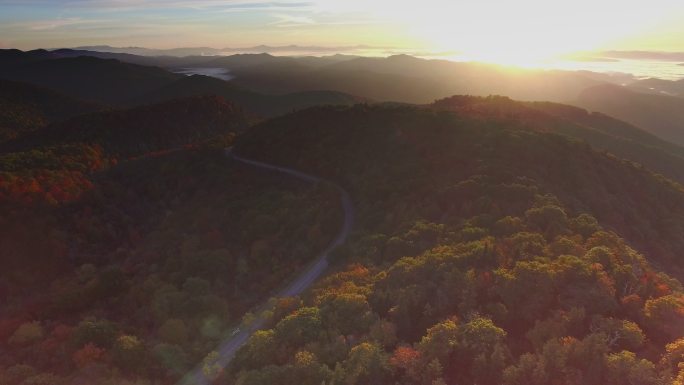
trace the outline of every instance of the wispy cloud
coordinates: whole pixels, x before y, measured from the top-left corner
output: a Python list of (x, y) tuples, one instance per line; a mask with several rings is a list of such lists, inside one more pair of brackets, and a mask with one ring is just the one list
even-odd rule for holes
[[(355, 39), (343, 37), (355, 32), (369, 37), (374, 35), (358, 30), (371, 29), (366, 25), (377, 24), (378, 20), (364, 13), (340, 11), (324, 6), (325, 2), (339, 0), (0, 0), (0, 36), (21, 48), (107, 44), (114, 45), (137, 45), (164, 48), (172, 44), (191, 45), (213, 45), (218, 46), (268, 43), (273, 44), (287, 44), (296, 42), (308, 44), (318, 44), (330, 37), (337, 42), (357, 43)], [(355, 3), (362, 0), (347, 0)], [(372, 37), (368, 42), (374, 42)]]
[(307, 16), (300, 16), (288, 14), (273, 14), (272, 16), (278, 19), (269, 24), (281, 27), (296, 27), (304, 25), (313, 25), (317, 22), (311, 18)]
[(108, 20), (99, 20), (76, 18), (61, 18), (57, 19), (33, 21), (16, 24), (20, 27), (33, 31), (42, 31), (53, 30), (64, 27), (68, 27), (92, 25), (106, 23)]
[(310, 2), (294, 1), (276, 1), (266, 2), (262, 0), (196, 0), (192, 1), (186, 0), (68, 0), (64, 1), (46, 0), (0, 0), (0, 6), (5, 6), (9, 5), (18, 6), (44, 6), (57, 7), (65, 9), (116, 10), (145, 9), (167, 9), (174, 8), (178, 9), (211, 10), (262, 10), (283, 9), (302, 8), (311, 7), (314, 3)]

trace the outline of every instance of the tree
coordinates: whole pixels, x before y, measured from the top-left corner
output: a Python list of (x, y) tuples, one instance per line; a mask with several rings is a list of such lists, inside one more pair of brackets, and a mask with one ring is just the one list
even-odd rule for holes
[(130, 371), (134, 371), (144, 365), (145, 352), (145, 348), (143, 344), (136, 336), (127, 335), (123, 335), (117, 338), (112, 349), (112, 357), (115, 363), (124, 370)]
[(586, 315), (583, 308), (573, 308), (568, 311), (558, 310), (550, 317), (544, 320), (540, 320), (536, 321), (534, 327), (529, 330), (526, 334), (527, 339), (533, 344), (535, 350), (540, 351), (548, 341), (568, 336), (578, 335), (584, 332)]
[(166, 343), (178, 345), (183, 346), (188, 343), (188, 331), (186, 325), (184, 321), (180, 319), (169, 319), (159, 328), (158, 333), (159, 337)]
[(425, 362), (429, 362), (436, 358), (442, 365), (447, 363), (449, 357), (458, 344), (458, 325), (452, 320), (448, 320), (437, 324), (429, 329), (418, 345), (418, 350), (424, 358)]
[(637, 359), (634, 353), (627, 351), (621, 351), (623, 352), (610, 354), (606, 359), (606, 378), (605, 385), (655, 385), (659, 384), (659, 380), (656, 374), (654, 364), (645, 359)]
[(507, 333), (502, 329), (496, 326), (491, 319), (480, 317), (476, 317), (461, 327), (459, 331), (459, 360), (469, 368), (474, 382), (481, 384), (498, 384), (500, 381), (500, 377), (510, 358), (510, 354), (503, 343)]
[(202, 362), (202, 370), (205, 376), (210, 379), (213, 379), (219, 376), (223, 370), (221, 366), (218, 361), (220, 357), (218, 352), (212, 351), (205, 356)]
[(611, 318), (606, 318), (599, 316), (594, 319), (589, 329), (593, 332), (603, 332), (607, 337), (607, 344), (612, 349), (623, 349), (633, 351), (639, 350), (645, 341), (645, 336), (643, 332), (636, 323), (630, 321)]
[(38, 374), (35, 368), (29, 365), (25, 364), (18, 364), (9, 367), (4, 371), (3, 376), (0, 376), (0, 379), (4, 380), (9, 384), (18, 384), (22, 383), (26, 379)]
[(505, 338), (506, 332), (502, 329), (496, 326), (491, 319), (481, 317), (477, 317), (460, 328), (460, 339), (463, 346), (476, 352), (486, 351), (491, 349)]
[(118, 329), (117, 325), (107, 320), (92, 318), (87, 318), (79, 323), (72, 336), (75, 345), (79, 347), (89, 343), (91, 343), (105, 349), (110, 348), (114, 342), (118, 333)]
[(494, 225), (493, 231), (495, 235), (500, 236), (508, 236), (523, 231), (525, 228), (525, 223), (521, 218), (508, 216), (497, 221)]
[(126, 279), (124, 272), (119, 267), (109, 267), (102, 271), (97, 278), (96, 283), (92, 289), (94, 298), (97, 299), (108, 299), (117, 295), (122, 292), (125, 287)]
[(393, 348), (398, 341), (397, 334), (397, 327), (392, 323), (386, 320), (378, 319), (371, 327), (370, 331), (370, 335), (373, 339), (379, 343), (385, 348)]
[(9, 344), (20, 345), (27, 345), (35, 342), (43, 338), (44, 334), (44, 330), (40, 322), (36, 321), (27, 322), (20, 325), (8, 340)]
[(51, 373), (41, 373), (30, 377), (25, 380), (23, 384), (28, 385), (59, 385), (65, 382), (62, 378)]
[(555, 290), (555, 273), (548, 264), (535, 261), (521, 261), (516, 263), (512, 270), (500, 269), (495, 272), (497, 285), (495, 289), (508, 309), (516, 309), (510, 314), (516, 318), (530, 322), (545, 318), (544, 316), (552, 307), (556, 299)]
[(169, 284), (165, 284), (156, 289), (152, 297), (152, 302), (151, 306), (153, 314), (160, 320), (165, 320), (169, 318), (177, 317), (181, 315), (181, 310), (187, 298), (187, 294), (177, 289), (174, 285)]
[(244, 347), (240, 349), (236, 357), (236, 361), (240, 363), (240, 366), (249, 369), (253, 369), (270, 364), (275, 363), (276, 351), (275, 331), (271, 329), (272, 330), (260, 330), (255, 332), (249, 339)]
[(661, 358), (658, 366), (663, 375), (664, 378), (671, 379), (678, 375), (680, 364), (684, 364), (684, 338), (680, 338), (666, 345), (665, 352)]
[(532, 259), (536, 257), (544, 255), (544, 250), (547, 244), (547, 243), (542, 234), (530, 232), (517, 232), (503, 239), (500, 243), (502, 251), (511, 261), (508, 263), (513, 263), (518, 260), (523, 260)]
[(420, 357), (420, 352), (413, 348), (408, 346), (399, 346), (394, 352), (392, 356), (389, 361), (392, 366), (401, 369), (408, 370), (412, 368), (418, 361)]
[(600, 227), (596, 218), (588, 214), (584, 213), (575, 218), (570, 220), (570, 227), (576, 232), (580, 234), (586, 239), (600, 229)]
[(200, 329), (200, 333), (204, 338), (215, 340), (219, 339), (222, 335), (222, 331), (225, 327), (224, 323), (220, 317), (214, 316), (210, 316), (205, 318), (202, 322)]
[(318, 337), (322, 325), (320, 311), (317, 307), (305, 307), (298, 310), (292, 314), (286, 317), (277, 324), (275, 328), (276, 336), (279, 340), (290, 346), (300, 346), (307, 342), (311, 341)]
[(86, 367), (103, 360), (105, 354), (105, 350), (96, 346), (95, 344), (91, 343), (86, 343), (83, 347), (73, 353), (72, 358), (73, 361), (78, 368), (82, 368)]
[(342, 385), (381, 384), (385, 382), (390, 373), (386, 355), (377, 345), (365, 342), (352, 348), (347, 359), (343, 363), (342, 378), (337, 377), (335, 383)]
[(278, 321), (290, 314), (302, 306), (302, 300), (296, 297), (284, 297), (276, 299), (274, 306), (273, 313), (273, 319)]
[(568, 219), (564, 210), (558, 206), (552, 205), (547, 205), (545, 206), (531, 209), (525, 212), (525, 215), (529, 223), (538, 227), (542, 231), (547, 234), (547, 238), (552, 238), (566, 231), (568, 224)]
[(568, 369), (567, 362), (567, 357), (569, 346), (556, 339), (552, 339), (546, 343), (539, 353), (535, 354), (529, 353), (523, 354), (519, 359), (516, 365), (510, 366), (503, 371), (502, 376), (502, 385), (536, 385), (559, 384), (573, 383), (566, 378)]
[(336, 330), (345, 335), (366, 332), (374, 320), (374, 318), (365, 296), (358, 294), (341, 293), (343, 294), (333, 294), (325, 296), (322, 300), (320, 306), (321, 319), (324, 325), (329, 329)]
[(684, 363), (680, 363), (678, 366), (679, 371), (678, 372), (677, 377), (672, 381), (672, 385), (684, 385)]
[(156, 360), (167, 373), (171, 375), (180, 375), (186, 372), (189, 367), (189, 360), (184, 350), (179, 346), (162, 343), (155, 346), (152, 350), (153, 355)]
[[(419, 351), (409, 346), (399, 346), (394, 352), (389, 360), (389, 364), (401, 375), (405, 376), (409, 379), (416, 381), (420, 379), (420, 374), (421, 370), (420, 367), (421, 355)], [(441, 364), (440, 367), (440, 371), (439, 375), (441, 375)], [(435, 362), (439, 364), (439, 360)]]
[(198, 297), (203, 296), (209, 295), (211, 290), (211, 284), (207, 280), (200, 278), (195, 277), (187, 278), (183, 284), (183, 291), (190, 296)]
[(319, 363), (317, 357), (312, 353), (308, 351), (300, 351), (295, 354), (292, 377), (291, 375), (291, 384), (312, 385), (317, 385), (325, 383), (331, 378), (332, 373), (328, 367)]
[(607, 343), (608, 337), (603, 333), (592, 333), (580, 341), (571, 340), (568, 347), (568, 366), (577, 370), (581, 375), (581, 382), (588, 385), (598, 385), (602, 383), (605, 372), (605, 357), (609, 350)]
[(655, 331), (661, 338), (670, 340), (684, 335), (684, 296), (680, 294), (673, 294), (649, 300), (645, 303), (644, 313), (647, 323), (651, 330)]

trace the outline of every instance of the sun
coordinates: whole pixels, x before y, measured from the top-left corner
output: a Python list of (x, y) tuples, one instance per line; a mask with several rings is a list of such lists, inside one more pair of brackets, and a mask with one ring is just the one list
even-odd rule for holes
[(534, 68), (544, 67), (557, 58), (578, 51), (588, 51), (596, 48), (598, 40), (588, 32), (550, 28), (547, 21), (540, 21), (531, 17), (528, 21), (520, 16), (515, 18), (490, 19), (484, 22), (475, 23), (462, 20), (458, 23), (447, 20), (433, 20), (424, 24), (414, 24), (413, 29), (431, 49), (446, 52), (458, 52), (453, 58), (457, 60), (485, 62), (517, 67)]
[(466, 61), (488, 63), (496, 64), (505, 66), (525, 68), (545, 68), (558, 58), (563, 53), (555, 51), (546, 51), (533, 48), (512, 50), (505, 47), (493, 47), (489, 49), (481, 49), (466, 51), (459, 54), (450, 55), (446, 58), (457, 61)]
[(614, 46), (618, 42), (630, 39), (659, 24), (668, 13), (675, 13), (684, 7), (680, 0), (657, 0), (659, 7), (630, 7), (625, 5), (623, 0), (571, 0), (423, 0), (418, 4), (411, 2), (351, 0), (344, 2), (325, 0), (331, 3), (344, 4), (348, 9), (362, 9), (373, 15), (392, 31), (390, 35), (399, 36), (412, 43), (417, 41), (429, 52), (458, 52), (454, 59), (478, 61), (523, 67), (545, 67), (556, 59), (573, 53), (599, 50)]

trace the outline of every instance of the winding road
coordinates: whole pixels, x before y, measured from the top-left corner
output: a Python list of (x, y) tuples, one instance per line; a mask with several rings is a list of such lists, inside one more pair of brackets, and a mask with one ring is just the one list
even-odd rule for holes
[[(328, 181), (332, 185), (338, 190), (344, 212), (344, 221), (339, 233), (327, 248), (302, 272), (285, 288), (276, 294), (275, 297), (290, 297), (299, 295), (313, 284), (315, 280), (321, 276), (329, 264), (329, 254), (336, 248), (345, 243), (352, 228), (354, 217), (354, 208), (348, 193), (338, 185)], [(267, 309), (268, 304), (263, 304), (256, 313), (257, 317), (248, 328), (240, 329), (220, 345), (216, 350), (219, 354), (215, 365), (221, 368), (225, 368), (233, 358), (235, 354), (247, 341), (252, 334), (263, 327), (267, 320), (261, 316), (262, 311)], [(237, 155), (229, 148), (225, 150), (227, 156), (238, 162), (259, 168), (287, 174), (310, 183), (319, 183), (325, 180), (292, 169), (247, 159)], [(212, 382), (203, 372), (203, 363), (201, 363), (179, 381), (178, 385), (207, 385)]]

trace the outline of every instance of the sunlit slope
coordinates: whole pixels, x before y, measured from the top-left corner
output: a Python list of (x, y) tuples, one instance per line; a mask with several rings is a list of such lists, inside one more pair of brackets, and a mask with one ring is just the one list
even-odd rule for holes
[[(376, 226), (392, 223), (393, 218), (443, 218), (453, 205), (487, 204), (507, 211), (506, 202), (479, 202), (475, 192), (449, 198), (448, 194), (437, 198), (432, 195), (460, 181), (478, 176), (500, 183), (524, 183), (532, 186), (540, 194), (547, 192), (556, 195), (571, 212), (593, 214), (604, 225), (616, 231), (654, 260), (676, 269), (682, 264), (677, 252), (684, 244), (684, 193), (681, 187), (641, 167), (591, 148), (588, 144), (549, 132), (541, 132), (523, 121), (466, 111), (438, 112), (406, 107), (359, 107), (350, 108), (316, 108), (273, 120), (250, 130), (238, 143), (236, 150), (247, 156), (293, 167), (339, 181), (348, 188), (361, 207), (367, 207), (366, 224)], [(383, 212), (394, 212), (391, 217), (384, 216)], [(396, 213), (394, 205), (404, 208)]]
[(456, 96), (437, 101), (428, 107), (440, 111), (449, 111), (517, 125), (541, 132), (562, 134), (588, 143), (597, 150), (606, 151), (620, 158), (639, 163), (656, 172), (681, 182), (684, 181), (684, 148), (659, 138), (645, 130), (600, 113), (594, 113), (572, 106), (547, 102), (518, 102), (505, 97), (492, 96), (484, 98), (480, 97)]
[(684, 146), (684, 98), (671, 96), (639, 93), (620, 86), (608, 85), (603, 85), (584, 90), (573, 103), (579, 106), (595, 111), (599, 111), (636, 125), (664, 139)]
[(282, 95), (274, 95), (262, 94), (248, 90), (226, 81), (201, 75), (185, 77), (141, 96), (137, 101), (141, 103), (159, 102), (179, 98), (193, 96), (214, 95), (219, 96), (231, 101), (245, 109), (246, 112), (262, 117), (268, 117), (280, 115), (299, 109), (320, 105), (349, 105), (363, 101), (364, 99), (340, 92), (334, 91), (314, 91), (300, 92)]

